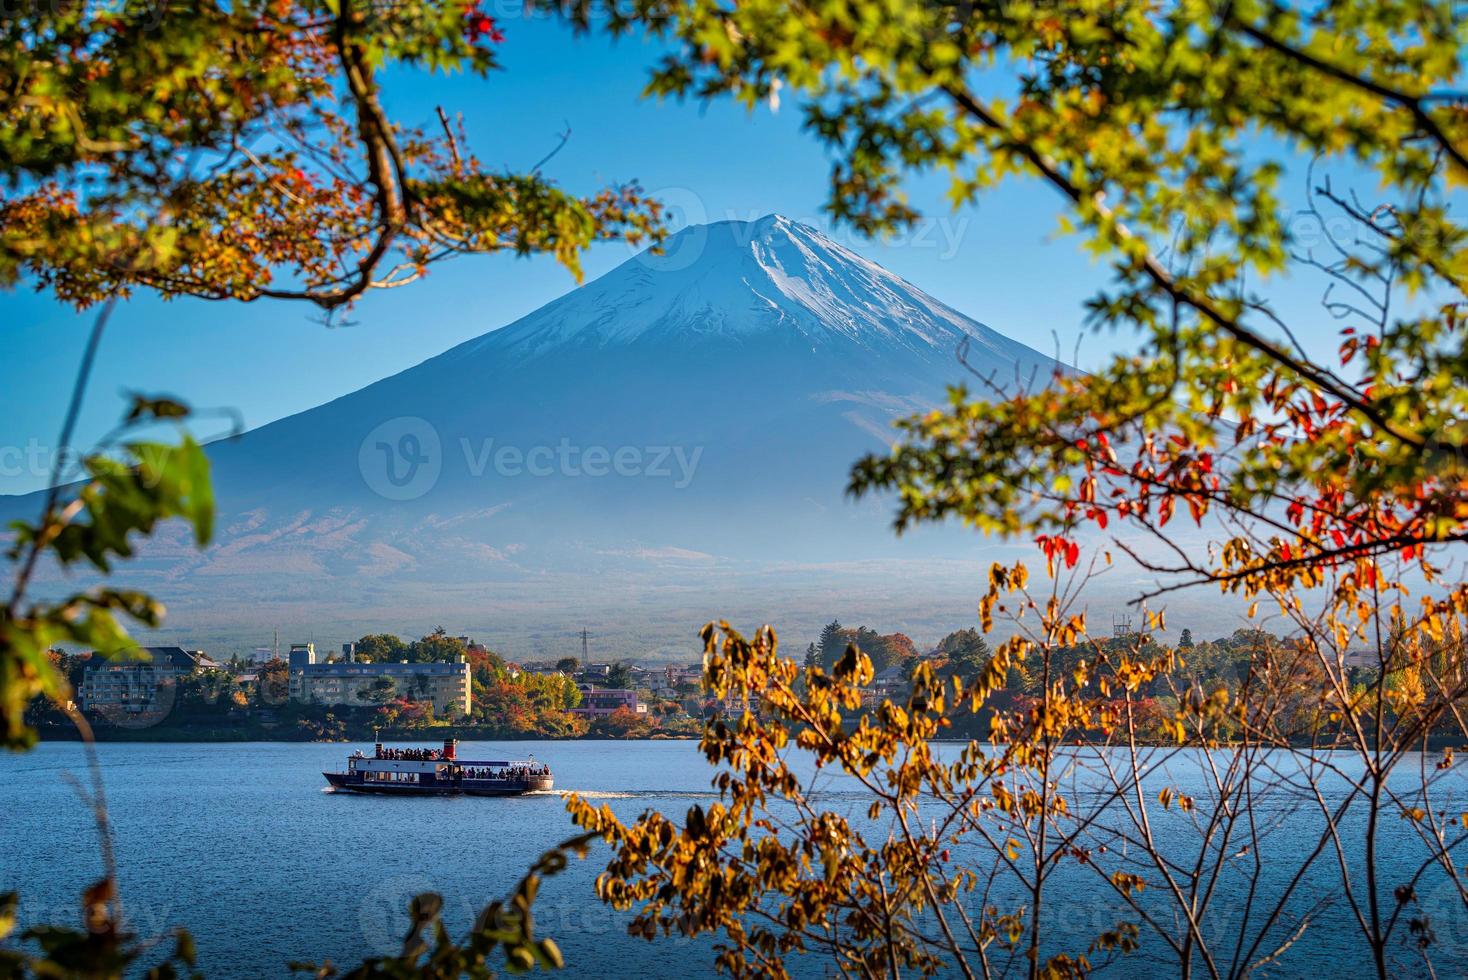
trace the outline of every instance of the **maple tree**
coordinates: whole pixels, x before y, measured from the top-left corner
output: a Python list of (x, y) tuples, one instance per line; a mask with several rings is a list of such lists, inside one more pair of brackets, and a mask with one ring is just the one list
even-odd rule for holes
[(255, 1), (227, 4), (159, 4), (130, 0), (120, 4), (27, 5), (0, 25), (0, 76), (6, 95), (0, 109), (0, 174), (12, 188), (0, 200), (0, 282), (33, 281), (81, 307), (140, 288), (217, 300), (298, 299), (337, 312), (370, 290), (399, 287), (422, 277), (433, 263), (464, 253), (550, 253), (579, 276), (579, 252), (598, 238), (648, 239), (657, 235), (659, 207), (630, 182), (581, 197), (560, 189), (535, 167), (522, 173), (488, 168), (472, 153), (468, 134), (440, 107), (438, 121), (412, 126), (390, 117), (383, 105), (383, 73), (394, 66), (486, 76), (497, 68), (503, 32), (477, 3)]
[[(896, 529), (948, 518), (1037, 545), (1047, 574), (1032, 584), (1026, 565), (994, 566), (979, 611), (982, 629), (1011, 629), (977, 678), (940, 684), (919, 667), (910, 697), (860, 709), (871, 661), (854, 646), (830, 672), (779, 657), (772, 631), (747, 640), (724, 625), (705, 633), (713, 690), (759, 691), (766, 711), (713, 727), (702, 742), (724, 799), (679, 821), (654, 813), (628, 824), (579, 800), (573, 815), (616, 847), (599, 891), (613, 905), (637, 909), (636, 932), (722, 933), (721, 960), (736, 973), (784, 973), (783, 955), (820, 948), (841, 972), (1077, 975), (1151, 937), (1182, 975), (1241, 976), (1282, 955), (1312, 919), (1299, 890), (1326, 867), (1375, 975), (1389, 976), (1394, 949), (1434, 955), (1428, 882), (1462, 905), (1467, 817), (1439, 787), (1454, 758), (1437, 747), (1463, 735), (1468, 588), (1454, 569), (1468, 534), (1468, 357), (1464, 321), (1465, 230), (1451, 209), (1468, 169), (1468, 99), (1461, 87), (1466, 21), (1453, 3), (1092, 2), (909, 4), (635, 0), (610, 12), (576, 0), (549, 3), (582, 29), (649, 30), (672, 48), (648, 83), (652, 94), (800, 105), (806, 127), (833, 156), (829, 211), (869, 234), (919, 219), (901, 191), (909, 175), (938, 171), (961, 206), (1008, 179), (1034, 179), (1058, 191), (1064, 233), (1078, 235), (1113, 275), (1087, 307), (1095, 327), (1128, 332), (1137, 342), (1087, 373), (1061, 369), (1034, 382), (975, 371), (942, 408), (902, 421), (900, 446), (854, 466), (852, 492), (897, 494)], [(1213, 587), (1288, 626), (1287, 638), (1249, 650), (1238, 684), (1205, 687), (1187, 674), (1186, 653), (1150, 642), (1166, 625), (1159, 611), (1133, 639), (1096, 638), (1084, 619), (1084, 583), (1118, 553), (1156, 579), (1136, 597), (1158, 609), (1177, 588)], [(1047, 926), (1047, 883), (1079, 871), (1098, 873), (1116, 899), (1117, 922), (1080, 942)], [(859, 781), (873, 799), (865, 824), (820, 807), (786, 750)], [(1269, 290), (1282, 276), (1315, 272), (1328, 284), (1319, 315), (1339, 342), (1322, 348), (1321, 324), (1277, 304)], [(1187, 752), (1204, 776), (1209, 805), (1148, 779), (1160, 753)], [(1226, 880), (1261, 906), (1244, 925), (1218, 933), (1205, 914)], [(1298, 786), (1291, 846), (1269, 848), (1253, 817)], [(927, 739), (988, 716), (992, 736), (941, 759)], [(1019, 664), (1039, 691), (1019, 699), (994, 697)], [(1377, 859), (1388, 841), (1415, 872), (1394, 878)], [(1192, 845), (1157, 836), (1163, 822), (1193, 829)], [(1289, 174), (1304, 177), (1303, 201), (1281, 190)], [(1268, 903), (1258, 893), (1269, 865), (1279, 869)], [(1235, 848), (1255, 865), (1228, 871)], [(1114, 752), (1077, 753), (1077, 739)]]
[[(359, 0), (251, 0), (179, 4), (123, 0), (118, 3), (24, 3), (7, 10), (0, 31), (0, 287), (35, 286), (78, 308), (98, 307), (57, 445), (70, 446), (100, 337), (117, 302), (145, 289), (162, 296), (242, 301), (293, 300), (316, 308), (332, 323), (369, 291), (409, 285), (447, 257), (476, 253), (549, 254), (579, 278), (581, 252), (598, 239), (656, 242), (662, 237), (660, 206), (630, 182), (581, 196), (558, 188), (536, 165), (522, 172), (488, 167), (472, 152), (470, 134), (441, 107), (430, 125), (407, 125), (385, 109), (383, 78), (392, 71), (493, 73), (506, 33), (479, 3)], [(154, 596), (109, 585), (105, 578), (162, 521), (182, 519), (201, 548), (212, 538), (214, 506), (208, 459), (185, 429), (190, 409), (175, 400), (137, 395), (118, 429), (80, 461), (80, 479), (65, 487), (59, 453), (37, 521), (12, 524), (13, 584), (0, 612), (0, 740), (8, 750), (29, 748), (37, 738), (26, 705), (46, 697), (67, 713), (88, 743), (92, 734), (51, 649), (63, 643), (115, 657), (136, 650), (126, 625), (158, 626), (165, 608)], [(354, 976), (489, 976), (489, 956), (499, 950), (512, 970), (561, 962), (553, 943), (534, 938), (529, 910), (539, 879), (565, 865), (564, 846), (544, 857), (521, 882), (509, 904), (493, 903), (461, 944), (446, 936), (436, 896), (419, 896), (401, 956), (362, 963)], [(0, 951), (0, 971), (8, 975), (122, 976), (154, 947), (123, 930), (100, 772), (92, 756), (92, 803), (102, 845), (102, 878), (82, 898), (86, 929), (39, 926), (24, 935), (41, 953)], [(47, 565), (94, 571), (100, 583), (54, 600), (33, 597), (34, 576)], [(172, 976), (195, 969), (193, 942), (179, 931), (175, 948), (149, 975)], [(17, 896), (0, 894), (0, 941), (14, 931)], [(181, 427), (176, 444), (156, 440), (160, 424)]]

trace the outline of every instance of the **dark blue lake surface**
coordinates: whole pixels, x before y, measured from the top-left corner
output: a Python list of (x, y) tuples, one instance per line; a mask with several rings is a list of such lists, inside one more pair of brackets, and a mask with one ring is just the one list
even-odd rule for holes
[[(341, 966), (396, 949), (409, 897), (425, 890), (444, 894), (449, 925), (461, 934), (483, 903), (506, 893), (537, 854), (573, 833), (560, 790), (601, 798), (626, 820), (651, 807), (680, 816), (693, 802), (711, 802), (710, 770), (693, 742), (582, 742), (462, 745), (465, 757), (542, 757), (554, 766), (558, 792), (515, 798), (377, 798), (327, 792), (320, 772), (340, 767), (351, 746), (327, 744), (104, 744), (99, 747), (116, 835), (119, 876), (126, 913), (134, 930), (149, 936), (181, 923), (194, 933), (207, 977), (283, 977), (288, 960), (331, 960)], [(0, 890), (21, 890), (21, 927), (48, 921), (77, 922), (78, 895), (100, 872), (95, 826), (63, 774), (86, 774), (77, 744), (49, 742), (26, 754), (0, 757)], [(606, 860), (604, 847), (547, 884), (536, 906), (539, 931), (561, 944), (572, 976), (684, 977), (712, 974), (710, 943), (664, 939), (651, 944), (625, 936), (625, 917), (606, 909), (592, 894), (592, 881)], [(1331, 889), (1332, 863), (1302, 889), (1290, 927), (1306, 923), (1301, 938), (1263, 974), (1294, 977), (1327, 970), (1336, 977), (1367, 976), (1370, 967), (1346, 906)], [(1097, 875), (1087, 872), (1056, 879), (1053, 923), (1057, 935), (1089, 936), (1129, 916)], [(1418, 886), (1438, 937), (1433, 957), (1440, 977), (1468, 974), (1468, 923), (1456, 895), (1431, 874)], [(1388, 818), (1383, 875), (1409, 877), (1422, 853), (1394, 811)], [(1308, 817), (1288, 815), (1288, 806), (1261, 803), (1260, 817), (1278, 821), (1271, 853), (1291, 859), (1290, 834), (1307, 841)], [(1144, 951), (1109, 972), (1118, 976), (1171, 976), (1177, 966), (1155, 954), (1157, 939), (1142, 932)], [(1156, 779), (1206, 799), (1204, 774), (1194, 758), (1174, 755)], [(824, 791), (831, 807), (853, 813), (863, 809), (860, 794), (848, 781), (824, 779)], [(1214, 906), (1215, 928), (1226, 929), (1250, 907), (1246, 894), (1222, 895)], [(1401, 976), (1424, 972), (1403, 931), (1392, 957)], [(1437, 796), (1462, 808), (1467, 796), (1462, 775), (1454, 771)], [(1158, 822), (1158, 837), (1185, 833), (1175, 810)], [(825, 976), (828, 965), (812, 958), (798, 964), (798, 975)]]

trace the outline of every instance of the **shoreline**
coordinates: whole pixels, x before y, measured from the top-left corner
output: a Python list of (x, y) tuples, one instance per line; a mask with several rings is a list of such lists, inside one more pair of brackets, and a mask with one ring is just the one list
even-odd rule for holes
[[(256, 730), (166, 729), (153, 728), (132, 730), (115, 729), (94, 729), (93, 741), (97, 743), (218, 743), (222, 744), (256, 742), (291, 744), (349, 744), (373, 741), (370, 733), (359, 737), (324, 738)], [(620, 736), (608, 734), (558, 735), (539, 733), (505, 733), (470, 727), (395, 732), (387, 729), (379, 734), (383, 741), (408, 742), (440, 742), (446, 738), (476, 742), (561, 741), (692, 741), (702, 737), (697, 733), (655, 730), (634, 736)], [(40, 742), (80, 742), (85, 740), (75, 728), (67, 731), (41, 729)]]
[[(623, 736), (607, 734), (559, 735), (528, 733), (501, 733), (471, 726), (460, 726), (433, 730), (381, 731), (379, 740), (406, 743), (438, 743), (447, 737), (466, 742), (512, 742), (697, 741), (702, 734), (662, 730)], [(152, 728), (139, 730), (105, 729), (93, 732), (95, 743), (216, 744), (267, 743), (290, 744), (336, 744), (371, 743), (372, 736), (332, 738), (295, 737), (258, 731), (185, 730), (175, 729), (161, 731)], [(1463, 749), (1463, 739), (1449, 735), (1433, 735), (1417, 750), (1440, 751), (1448, 747)], [(42, 730), (40, 742), (83, 742), (75, 728), (65, 732)], [(1290, 749), (1315, 748), (1328, 751), (1354, 751), (1350, 745), (1330, 747), (1304, 740)], [(1142, 742), (1138, 745), (1151, 749), (1172, 748), (1195, 751), (1203, 747), (1195, 745), (1178, 746), (1160, 742)], [(1071, 748), (1122, 748), (1126, 746), (1102, 741), (1075, 742)], [(964, 745), (976, 740), (959, 737), (929, 739), (930, 743)], [(1238, 746), (1222, 743), (1212, 747), (1213, 751), (1224, 751)]]

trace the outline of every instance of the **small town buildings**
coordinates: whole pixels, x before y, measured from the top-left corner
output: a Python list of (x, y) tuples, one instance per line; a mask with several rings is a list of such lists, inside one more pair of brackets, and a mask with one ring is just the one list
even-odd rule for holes
[(635, 690), (597, 688), (584, 683), (577, 686), (582, 693), (582, 703), (576, 708), (570, 709), (571, 713), (587, 718), (594, 718), (608, 716), (621, 709), (626, 709), (638, 714), (646, 715), (647, 705), (639, 701)]
[(84, 671), (77, 701), (83, 711), (103, 715), (119, 722), (155, 723), (167, 715), (173, 706), (177, 681), (199, 669), (218, 669), (221, 665), (206, 656), (203, 651), (189, 651), (177, 646), (141, 647), (123, 655), (126, 659), (115, 660), (94, 656)]
[(664, 673), (667, 685), (676, 690), (681, 689), (698, 690), (702, 688), (703, 682), (703, 667), (701, 663), (695, 663), (683, 666), (671, 665), (664, 668)]
[(372, 704), (376, 692), (390, 688), (380, 683), (385, 679), (391, 681), (391, 691), (410, 700), (430, 701), (436, 715), (446, 715), (452, 710), (467, 716), (472, 706), (469, 665), (461, 659), (456, 662), (411, 663), (407, 661), (370, 663), (339, 662), (291, 664), (289, 678), (290, 696), (294, 700), (330, 705), (366, 706)]
[(646, 670), (640, 674), (633, 672), (633, 678), (638, 686), (647, 688), (655, 696), (669, 700), (676, 700), (682, 695), (700, 692), (703, 686), (703, 672), (701, 663), (687, 666), (667, 665), (660, 668)]
[(910, 688), (910, 681), (907, 674), (908, 664), (898, 664), (889, 667), (876, 674), (871, 684), (870, 689), (879, 700), (883, 698), (895, 699), (905, 696)]
[(705, 715), (713, 714), (727, 716), (737, 716), (746, 712), (755, 713), (759, 712), (762, 701), (758, 694), (751, 693), (747, 698), (731, 695), (721, 700), (716, 698), (708, 698), (703, 703), (701, 709)]

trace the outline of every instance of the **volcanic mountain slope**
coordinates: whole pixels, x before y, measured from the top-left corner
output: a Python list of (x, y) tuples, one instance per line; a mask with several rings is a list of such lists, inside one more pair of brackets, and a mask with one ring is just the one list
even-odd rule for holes
[(1052, 361), (951, 309), (804, 225), (771, 215), (756, 222), (728, 222), (683, 230), (659, 257), (645, 253), (514, 323), (336, 401), (261, 428), (214, 450), (228, 554), (203, 558), (214, 564), (295, 544), (314, 553), (323, 571), (344, 572), (393, 551), (418, 573), (452, 575), (472, 555), (534, 567), (601, 552), (695, 553), (801, 561), (862, 558), (890, 539), (887, 506), (859, 507), (842, 498), (849, 467), (857, 457), (892, 442), (891, 419), (936, 403), (946, 384), (965, 376), (955, 352), (966, 339), (969, 363), (1004, 380), (1047, 376)]
[(683, 564), (728, 562), (786, 566), (973, 550), (972, 538), (955, 532), (898, 544), (889, 528), (891, 501), (848, 501), (843, 493), (852, 461), (891, 443), (893, 418), (936, 405), (946, 384), (968, 377), (955, 354), (966, 343), (968, 365), (1008, 383), (1044, 382), (1053, 361), (959, 313), (805, 225), (769, 215), (761, 220), (690, 227), (669, 239), (661, 255), (644, 253), (518, 321), (342, 398), (211, 447), (221, 511), (219, 543), (198, 555), (180, 540), (156, 542), (138, 570), (170, 579), (170, 593), (197, 608), (267, 593), (321, 604), (415, 583), (485, 584), (563, 574), (605, 576), (622, 569), (663, 568), (675, 588)]

